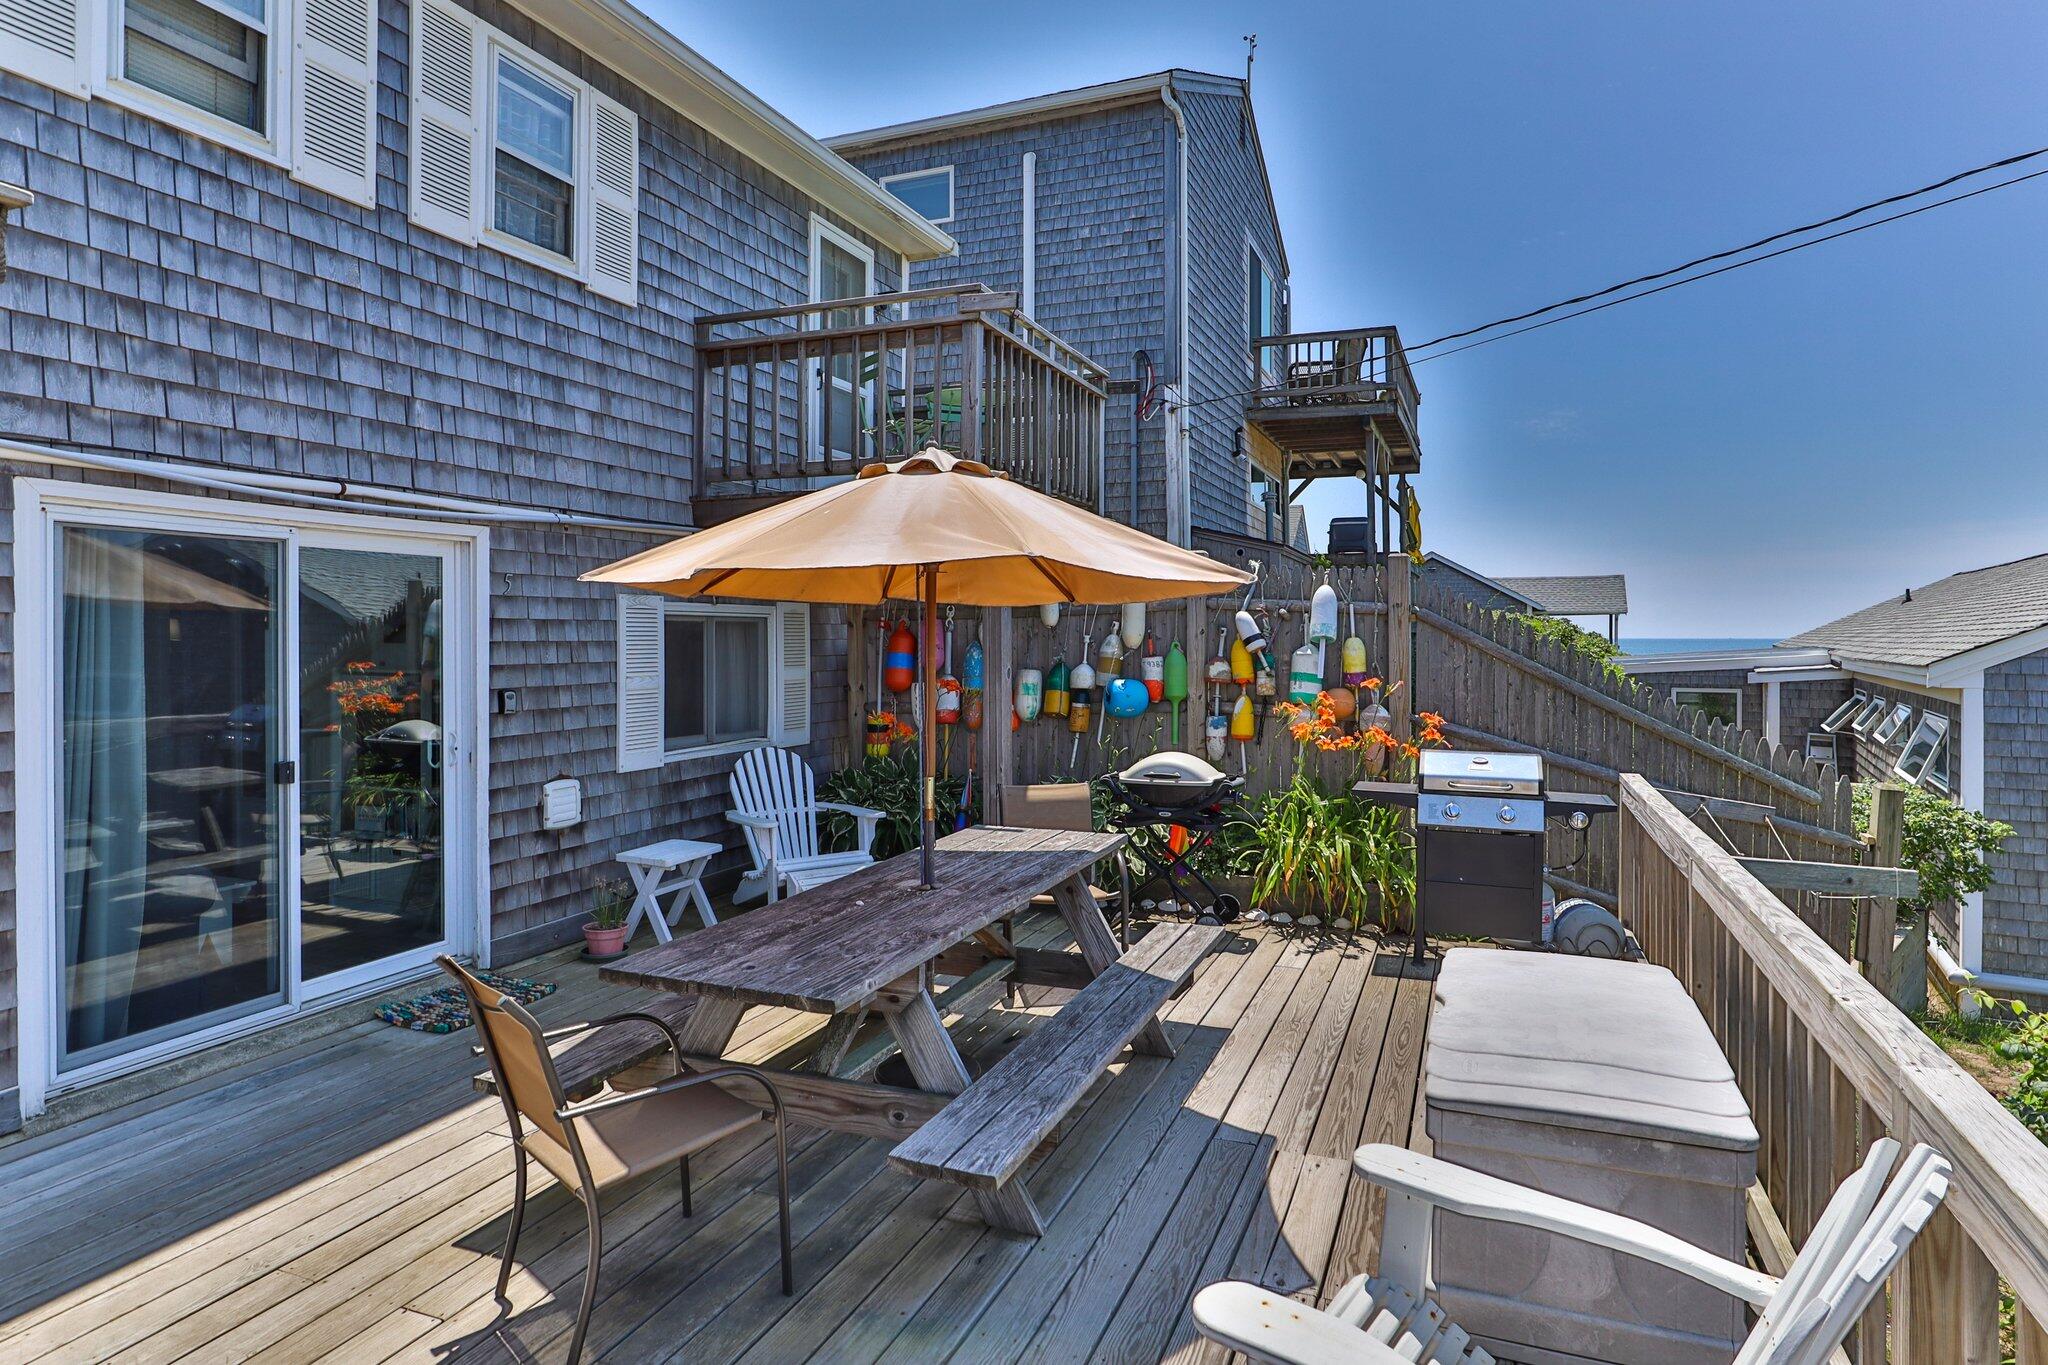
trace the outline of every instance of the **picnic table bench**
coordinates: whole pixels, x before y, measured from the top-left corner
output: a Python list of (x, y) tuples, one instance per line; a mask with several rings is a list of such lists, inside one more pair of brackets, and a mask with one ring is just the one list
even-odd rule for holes
[[(1173, 1055), (1156, 1012), (1223, 933), (1212, 927), (1163, 925), (1120, 959), (1115, 937), (1088, 889), (1088, 871), (1125, 841), (1123, 833), (983, 827), (951, 834), (936, 844), (933, 888), (920, 887), (918, 854), (908, 853), (601, 968), (603, 978), (695, 1000), (678, 1031), (687, 1067), (717, 1066), (747, 1006), (776, 1005), (832, 1016), (809, 1071), (776, 1073), (792, 1119), (865, 1135), (910, 1139), (959, 1106), (961, 1118), (944, 1124), (897, 1164), (969, 1187), (986, 1222), (1009, 1231), (1039, 1236), (1044, 1223), (1016, 1173), (1125, 1045), (1145, 1055)], [(976, 1083), (946, 1030), (932, 965), (968, 943), (985, 956), (952, 991), (997, 989), (1005, 982), (1079, 988), (1057, 1015)], [(991, 930), (1047, 890), (1077, 943), (1080, 971), (1069, 954), (1019, 952)], [(915, 1089), (866, 1081), (852, 1043), (869, 1014), (880, 1014), (917, 1083)], [(967, 1129), (974, 1115), (1012, 1107), (1019, 1111), (978, 1141)]]

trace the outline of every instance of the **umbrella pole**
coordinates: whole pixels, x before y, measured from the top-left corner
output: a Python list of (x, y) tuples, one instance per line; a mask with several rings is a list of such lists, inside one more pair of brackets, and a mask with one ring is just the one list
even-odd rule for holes
[(920, 729), (920, 754), (923, 806), (921, 824), (921, 885), (925, 890), (934, 887), (935, 801), (934, 745), (937, 678), (934, 645), (938, 637), (938, 604), (935, 566), (926, 565), (919, 570), (923, 580), (924, 626), (922, 723)]

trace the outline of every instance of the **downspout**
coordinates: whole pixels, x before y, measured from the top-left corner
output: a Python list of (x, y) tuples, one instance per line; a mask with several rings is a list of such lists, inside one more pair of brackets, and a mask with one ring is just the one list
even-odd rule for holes
[[(1985, 731), (1984, 674), (1980, 671), (1964, 680), (1961, 689), (1961, 774), (1959, 786), (1960, 804), (1970, 811), (1983, 812), (1985, 797)], [(1959, 913), (1959, 942), (1957, 946), (1961, 967), (1970, 972), (1983, 976), (1983, 892), (1971, 892), (1964, 895)]]
[(1021, 309), (1026, 318), (1035, 319), (1036, 267), (1036, 152), (1028, 151), (1022, 155), (1021, 254)]
[[(1190, 333), (1190, 305), (1188, 140), (1186, 116), (1174, 93), (1170, 74), (1161, 83), (1160, 96), (1176, 128), (1178, 162), (1176, 248), (1178, 280), (1177, 294), (1178, 316), (1176, 362), (1178, 398), (1182, 411), (1180, 427), (1183, 444), (1187, 439), (1187, 405), (1192, 396), (1189, 349)], [(1175, 538), (1171, 506), (1174, 490), (1166, 488), (1168, 538), (1187, 544), (1192, 523), (1191, 488), (1185, 491), (1191, 501), (1179, 536)], [(1137, 522), (1138, 486), (1138, 453), (1135, 445), (1131, 454), (1133, 525)]]

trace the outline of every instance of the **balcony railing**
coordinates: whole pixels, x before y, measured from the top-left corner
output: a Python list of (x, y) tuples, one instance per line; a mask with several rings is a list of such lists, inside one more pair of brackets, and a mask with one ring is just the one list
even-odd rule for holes
[(1420, 396), (1396, 328), (1379, 327), (1266, 336), (1251, 344), (1259, 386), (1246, 400), (1246, 418), (1258, 425), (1284, 450), (1304, 456), (1311, 466), (1335, 457), (1366, 455), (1375, 440), (1386, 447), (1395, 472), (1413, 472), (1419, 457), (1416, 414)]
[(1106, 374), (1086, 356), (1022, 314), (1014, 294), (995, 293), (978, 284), (911, 291), (701, 318), (696, 327), (699, 370), (696, 476), (699, 497), (772, 493), (801, 486), (810, 478), (848, 475), (869, 463), (898, 459), (932, 443), (985, 463), (1037, 489), (1093, 509), (1100, 502)]

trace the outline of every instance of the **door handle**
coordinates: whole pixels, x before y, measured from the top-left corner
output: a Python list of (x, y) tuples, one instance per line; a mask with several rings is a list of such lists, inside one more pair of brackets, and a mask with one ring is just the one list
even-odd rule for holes
[(296, 762), (291, 760), (278, 760), (273, 767), (273, 784), (280, 786), (286, 786), (296, 784)]

